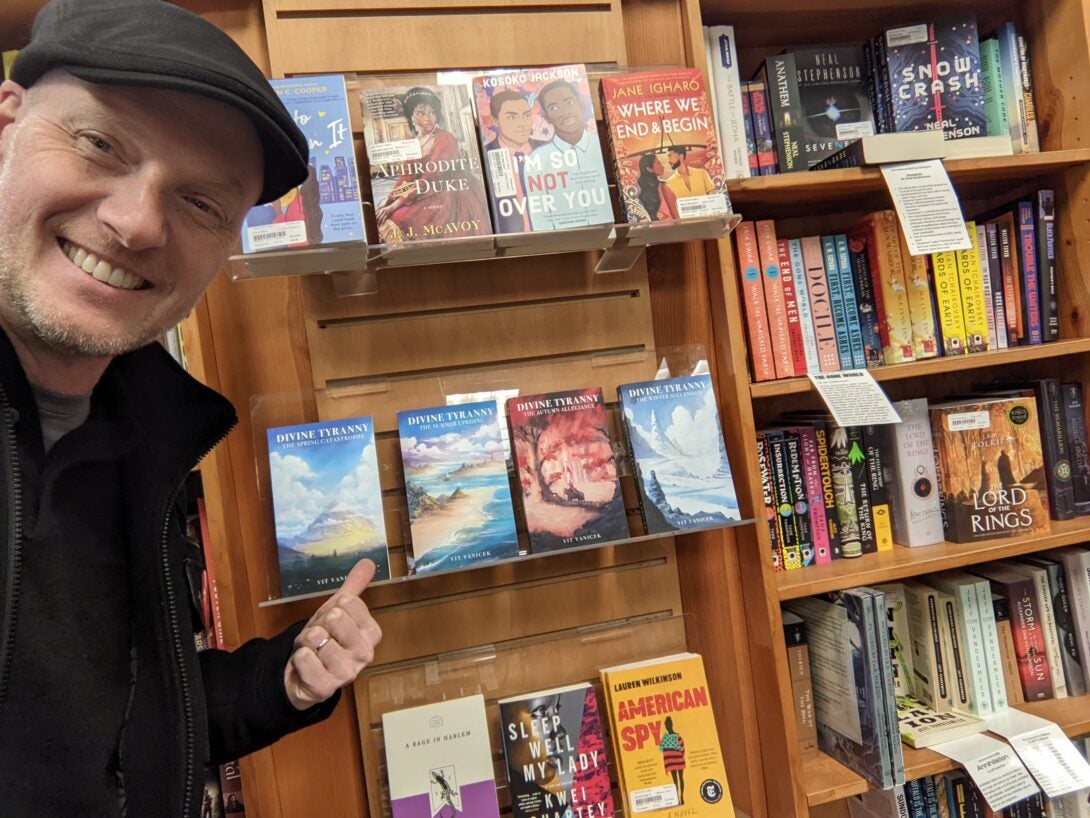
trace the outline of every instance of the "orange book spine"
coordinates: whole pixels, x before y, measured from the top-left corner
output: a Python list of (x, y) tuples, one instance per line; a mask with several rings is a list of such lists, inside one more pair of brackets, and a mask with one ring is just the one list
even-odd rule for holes
[(764, 220), (755, 222), (767, 312), (771, 334), (773, 358), (777, 378), (787, 378), (795, 375), (791, 345), (790, 327), (780, 266), (775, 225), (772, 220)]
[(756, 234), (753, 222), (743, 221), (734, 230), (737, 261), (742, 289), (742, 298), (745, 312), (753, 377), (756, 382), (774, 380), (776, 376), (765, 298)]

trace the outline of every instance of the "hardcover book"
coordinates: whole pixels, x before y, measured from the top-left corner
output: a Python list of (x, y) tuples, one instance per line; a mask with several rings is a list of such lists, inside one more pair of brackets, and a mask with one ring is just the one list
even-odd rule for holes
[(608, 127), (609, 140), (622, 205), (629, 222), (651, 222), (729, 214), (731, 209), (726, 187), (714, 116), (701, 71), (695, 68), (670, 68), (651, 71), (629, 72), (604, 76), (600, 84), (601, 101)]
[(574, 64), (490, 73), (473, 79), (488, 188), (496, 233), (548, 231), (613, 223), (614, 217), (585, 66)]
[(710, 376), (696, 375), (672, 379), (621, 385), (618, 390), (628, 442), (639, 489), (641, 509), (647, 533), (664, 533), (727, 525), (741, 519)]
[(322, 590), (336, 591), (358, 559), (369, 558), (376, 563), (376, 581), (391, 577), (373, 422), (369, 416), (267, 429), (267, 434), (276, 538), (283, 596), (294, 596)]
[(422, 84), (360, 89), (360, 97), (376, 220), (381, 241), (389, 243), (485, 235), (492, 233), (469, 92), (463, 85)]
[(983, 136), (987, 134), (983, 87), (980, 78), (980, 59), (977, 24), (973, 17), (959, 20), (906, 26), (887, 30), (885, 36), (894, 130), (905, 131), (941, 129), (947, 139)]
[(600, 818), (611, 818), (614, 812), (604, 735), (594, 688), (588, 682), (565, 687), (535, 692), (499, 700), (500, 717), (513, 817), (518, 818), (541, 818), (570, 810), (573, 815)]
[(518, 556), (518, 542), (512, 508), (512, 499), (500, 429), (499, 414), (495, 400), (404, 411), (397, 413), (412, 540), (411, 572), (426, 573)]
[(1031, 396), (942, 404), (931, 408), (932, 433), (935, 445), (947, 540), (960, 542), (1042, 534), (1049, 531), (1049, 503), (1045, 479), (1044, 459), (1036, 403)]
[(670, 814), (706, 818), (735, 818), (702, 660), (698, 654), (686, 653), (600, 670), (606, 697), (617, 765), (629, 815), (670, 809)]
[(272, 87), (308, 141), (310, 150), (308, 177), (304, 183), (273, 202), (256, 206), (249, 211), (242, 225), (242, 250), (249, 253), (303, 246), (364, 240), (364, 231), (361, 199), (344, 77), (336, 74), (269, 80)]
[(578, 390), (512, 398), (507, 401), (507, 412), (522, 494), (522, 503), (532, 551), (539, 552), (624, 539), (630, 536), (609, 431), (609, 422), (601, 388)]
[(390, 793), (390, 806), (393, 818), (454, 818), (461, 815), (477, 818), (499, 818), (499, 812), (484, 696), (475, 695), (386, 713), (382, 717)]
[(848, 141), (875, 134), (873, 111), (869, 96), (861, 46), (850, 44), (792, 49), (802, 114), (802, 149), (807, 166), (812, 168), (828, 156), (842, 149)]

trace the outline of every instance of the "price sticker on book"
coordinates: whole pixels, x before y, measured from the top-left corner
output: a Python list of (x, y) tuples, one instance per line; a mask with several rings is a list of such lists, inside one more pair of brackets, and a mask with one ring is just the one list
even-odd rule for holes
[(931, 749), (961, 764), (972, 779), (992, 810), (997, 811), (1035, 794), (1040, 791), (1027, 769), (1008, 745), (994, 738), (984, 735), (974, 735), (964, 738), (933, 745)]
[(820, 373), (810, 373), (809, 378), (839, 426), (845, 427), (850, 426), (880, 425), (900, 423), (901, 418), (869, 371), (865, 370), (845, 370), (840, 372)]
[(898, 215), (911, 255), (918, 256), (947, 251), (971, 249), (972, 245), (956, 194), (940, 159), (882, 165), (881, 169)]
[(994, 716), (988, 720), (988, 729), (1006, 738), (1015, 751), (1048, 796), (1054, 798), (1078, 790), (1090, 787), (1090, 765), (1056, 724), (1032, 715), (1011, 710)]

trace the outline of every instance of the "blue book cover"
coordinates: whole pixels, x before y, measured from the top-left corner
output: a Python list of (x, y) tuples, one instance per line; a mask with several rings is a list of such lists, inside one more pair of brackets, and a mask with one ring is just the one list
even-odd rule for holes
[(672, 379), (620, 385), (618, 390), (629, 447), (637, 480), (646, 529), (649, 534), (723, 526), (741, 520), (732, 474), (725, 447), (710, 375), (696, 375)]
[(309, 175), (304, 183), (275, 201), (252, 208), (244, 220), (242, 231), (243, 253), (249, 253), (305, 246), (364, 240), (363, 216), (345, 81), (343, 75), (335, 74), (288, 79), (274, 79), (269, 81), (309, 143)]
[(1022, 273), (1022, 282), (1023, 291), (1021, 295), (1027, 335), (1026, 343), (1032, 345), (1043, 343), (1042, 314), (1040, 300), (1039, 268), (1037, 256), (1036, 231), (1033, 201), (1020, 201), (1017, 206), (1017, 215), (1019, 231), (1019, 243), (1018, 252)]
[(974, 17), (957, 20), (910, 25), (887, 30), (885, 37), (894, 124), (896, 132), (941, 129), (947, 139), (983, 136), (987, 133), (983, 86), (980, 75), (980, 56), (977, 23)]
[(841, 290), (848, 329), (853, 369), (865, 369), (867, 365), (860, 319), (859, 303), (856, 294), (850, 253), (846, 234), (839, 234), (834, 237), (841, 283)]
[(500, 414), (495, 400), (404, 411), (397, 413), (412, 541), (411, 571), (418, 574), (457, 568), (516, 557), (519, 553), (505, 453), (500, 428)]
[(391, 578), (373, 423), (369, 416), (324, 422), (268, 428), (267, 435), (277, 546), (281, 578), (281, 594), (286, 597), (324, 590), (336, 591), (355, 562), (367, 556), (376, 563), (376, 581)]
[(788, 242), (790, 259), (799, 313), (808, 372), (821, 372), (818, 355), (816, 331), (814, 327), (803, 255), (801, 245), (801, 240), (791, 238)]
[(834, 236), (821, 236), (821, 242), (825, 263), (826, 276), (836, 335), (836, 340), (841, 369), (846, 370), (854, 368), (851, 343), (836, 244)]

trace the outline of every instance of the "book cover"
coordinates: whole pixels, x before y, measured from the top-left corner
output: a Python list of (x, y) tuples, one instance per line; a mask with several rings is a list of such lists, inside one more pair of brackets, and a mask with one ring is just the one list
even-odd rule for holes
[(284, 248), (364, 240), (363, 214), (345, 82), (341, 74), (270, 80), (270, 84), (309, 142), (308, 180), (275, 201), (256, 206), (247, 213), (241, 231), (243, 253), (251, 253)]
[(932, 430), (935, 446), (947, 539), (958, 542), (1043, 534), (1049, 531), (1049, 507), (1042, 446), (1036, 402), (1027, 396), (939, 405), (931, 408)]
[(457, 405), (399, 411), (398, 424), (411, 531), (412, 573), (426, 573), (518, 556), (518, 542), (512, 508), (512, 499), (500, 428), (499, 411), (494, 400)]
[(723, 215), (731, 212), (714, 118), (703, 77), (699, 69), (681, 67), (637, 72), (625, 72), (602, 77), (599, 87), (622, 206), (629, 222), (637, 223)]
[(690, 653), (603, 669), (600, 674), (607, 694), (610, 721), (628, 814), (661, 811), (669, 818), (735, 818), (702, 659), (699, 655)]
[(1035, 554), (1020, 558), (1021, 562), (1043, 569), (1047, 576), (1047, 596), (1046, 600), (1053, 618), (1059, 664), (1063, 670), (1067, 693), (1070, 697), (1081, 697), (1087, 693), (1085, 668), (1086, 662), (1079, 643), (1080, 639), (1077, 631), (1081, 629), (1075, 618), (1073, 595), (1069, 589), (1064, 566), (1061, 562), (1046, 555)]
[(1030, 577), (1033, 581), (1034, 599), (1034, 609), (1045, 644), (1045, 653), (1051, 672), (1051, 688), (1054, 699), (1068, 698), (1067, 673), (1063, 660), (1061, 640), (1056, 628), (1056, 613), (1051, 582), (1047, 571), (1025, 558), (999, 562), (1003, 566)]
[(766, 307), (762, 272), (754, 223), (750, 221), (741, 221), (734, 232), (743, 303), (745, 311), (749, 351), (754, 380), (758, 382), (776, 379), (771, 336)]
[(507, 414), (522, 496), (522, 506), (532, 551), (540, 552), (625, 539), (629, 534), (609, 429), (609, 421), (600, 387), (511, 398), (507, 400)]
[(586, 69), (580, 64), (503, 71), (473, 78), (473, 84), (494, 226), (497, 233), (557, 230), (613, 223), (614, 218)]
[(964, 354), (968, 352), (968, 347), (958, 274), (957, 255), (953, 250), (931, 254), (931, 261), (935, 296), (938, 307), (937, 311), (943, 339), (943, 351), (946, 356)]
[(452, 818), (462, 815), (478, 818), (500, 818), (484, 698), (480, 694), (385, 713), (382, 717), (390, 796), (390, 807), (393, 818)]
[(518, 818), (539, 818), (565, 814), (602, 818), (612, 818), (614, 809), (603, 730), (594, 688), (587, 683), (523, 694), (498, 700), (513, 817)]
[(802, 149), (803, 115), (797, 80), (794, 57), (789, 53), (769, 56), (762, 64), (756, 79), (767, 87), (768, 108), (774, 136), (779, 173), (808, 171), (808, 165)]
[(267, 429), (274, 518), (283, 597), (323, 590), (334, 591), (340, 586), (355, 563), (366, 557), (376, 562), (376, 581), (391, 577), (373, 422), (369, 416)]
[(746, 178), (752, 176), (747, 151), (747, 133), (748, 107), (744, 107), (737, 55), (737, 48), (733, 26), (720, 25), (707, 27), (706, 34), (711, 53), (710, 66), (717, 104), (718, 129), (723, 141), (721, 145), (725, 179)]
[(360, 89), (360, 97), (376, 220), (380, 240), (391, 245), (400, 242), (487, 235), (492, 233), (479, 150), (473, 120), (473, 107), (467, 88), (459, 84), (422, 84)]
[(862, 49), (860, 45), (843, 44), (792, 49), (801, 109), (802, 138), (801, 145), (806, 165), (811, 168), (827, 157), (843, 148), (848, 141), (875, 134), (873, 111), (867, 88)]
[(914, 748), (921, 749), (940, 743), (980, 733), (986, 729), (985, 721), (975, 716), (955, 711), (937, 712), (915, 699), (905, 696), (898, 696), (896, 701), (900, 736), (905, 743)]
[(980, 58), (976, 18), (904, 26), (887, 30), (885, 36), (895, 131), (907, 131), (941, 129), (948, 140), (986, 135), (983, 87), (980, 80)]
[(618, 391), (640, 493), (640, 502), (648, 534), (690, 530), (725, 525), (741, 519), (710, 376), (697, 375), (673, 379), (620, 385)]

